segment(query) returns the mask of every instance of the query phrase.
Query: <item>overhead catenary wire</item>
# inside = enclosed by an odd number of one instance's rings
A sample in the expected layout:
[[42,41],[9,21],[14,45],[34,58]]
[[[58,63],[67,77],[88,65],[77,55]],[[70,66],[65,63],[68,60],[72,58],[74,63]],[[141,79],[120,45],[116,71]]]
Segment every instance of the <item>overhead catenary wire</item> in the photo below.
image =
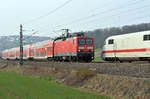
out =
[[[68,0],[68,1],[66,1],[66,2],[48,13],[44,15],[48,15],[53,12],[54,13],[56,9],[56,11],[63,7],[67,4],[70,3],[72,0]],[[47,17],[43,15],[27,22],[27,23],[32,23],[32,22],[35,22],[37,20],[38,21],[38,18],[41,19]],[[139,2],[142,2],[147,0],[134,0],[132,4],[129,5],[135,4]],[[72,24],[77,23],[76,19]],[[95,17],[93,13],[93,17]],[[88,20],[88,18],[86,19],[85,20]],[[84,20],[81,20],[81,21],[84,21]],[[98,9],[97,7],[96,9]],[[108,5],[108,4],[107,4]],[[126,5],[126,4],[125,4]],[[62,6],[62,7],[61,7]],[[122,7],[121,8],[122,8]],[[54,11],[54,12],[53,11]],[[97,14],[97,13],[96,13]],[[43,16],[43,17],[42,17]],[[92,16],[91,16],[92,17]],[[90,18],[89,19],[90,19]],[[69,25],[70,25],[70,24]]]
[[[70,24],[68,25],[78,23],[83,21],[88,20],[97,16],[108,13],[118,10],[125,8],[126,8],[126,6],[127,4],[123,3],[123,4],[118,7],[112,8],[105,11],[99,12],[95,14],[90,15],[85,17],[80,18],[67,23],[66,24]],[[146,1],[147,0],[140,1],[142,0],[135,0],[135,1],[129,4],[128,5],[132,5],[136,4],[140,2]],[[64,26],[65,24],[59,24],[61,25],[56,25],[56,27]],[[127,1],[127,3],[130,1],[131,0]]]
[[39,20],[48,16],[54,13],[58,10],[64,7],[64,6],[68,4],[72,1],[74,0],[67,0],[66,2],[59,6],[47,13],[36,18],[26,22],[23,24],[28,24]]
[[[126,20],[126,24],[125,22],[124,25],[128,25],[129,23],[127,22],[133,22],[137,20],[141,20],[146,18],[150,18],[150,14],[146,14],[144,15],[135,17],[129,18],[130,19]],[[103,24],[99,24],[96,26],[94,27],[97,28],[103,26],[105,24],[101,25]],[[143,21],[143,23],[144,23],[144,22]]]
[[[122,8],[122,5],[120,6],[116,8],[116,7],[103,12],[97,13],[97,14],[93,14],[89,16],[85,17],[75,20],[74,20],[68,23],[70,24],[68,25],[77,23],[81,21],[87,20],[93,17],[97,16],[99,16],[97,15],[103,13],[101,14],[106,14],[104,13],[108,11],[110,13],[109,11],[114,11],[119,9]],[[139,0],[135,0],[135,1],[127,5],[132,5],[142,1]],[[58,25],[55,27],[59,27],[63,25]],[[122,4],[125,5],[126,5],[126,4]],[[68,0],[67,2],[69,2]],[[128,2],[129,2],[128,0],[127,4]],[[70,0],[70,2],[71,2],[71,1]],[[97,8],[96,7],[96,9],[97,9]],[[40,17],[39,16],[39,18],[40,18]]]
[[[108,3],[110,4],[114,1],[112,0],[107,0],[110,2],[105,3],[101,6],[101,8],[106,6],[107,5],[108,7]],[[88,13],[92,13],[94,11],[98,9],[98,8],[99,7],[95,8],[89,11]],[[50,26],[48,25],[44,26],[46,25],[42,26],[42,28],[47,28],[45,27]],[[68,19],[68,18],[67,17],[67,19]],[[72,18],[71,17],[71,19],[72,19]],[[40,26],[40,28],[41,28],[41,27]]]
[[[141,10],[146,10],[142,8],[150,7],[150,4],[148,4],[146,5],[139,7],[137,7],[133,9],[132,7],[132,9],[128,9],[124,11],[119,12],[116,14],[115,14],[108,16],[109,17],[111,16],[111,18],[106,19],[108,20],[102,20],[99,22],[103,22],[104,21],[105,22],[111,19],[112,19],[112,17],[116,17],[121,15],[119,14],[127,14],[127,15],[131,13],[132,11],[132,14],[135,13],[139,12],[138,13],[143,11]],[[91,20],[87,21],[87,24],[95,21],[99,21],[96,19]],[[102,19],[104,17],[106,18],[107,16],[103,16],[99,18]],[[137,9],[139,10],[136,10]],[[134,15],[135,17],[135,14]],[[133,18],[132,19],[133,21]]]
[[[89,24],[92,23],[93,21],[90,20],[90,22],[87,19],[88,23],[87,22],[81,25],[81,24],[79,25],[79,24],[77,26],[79,27],[80,26],[83,27],[84,25],[87,25],[89,27],[90,25]],[[149,4],[148,5],[143,6],[141,8],[138,9],[139,10],[143,9],[144,8],[149,6]],[[101,20],[100,23],[101,24],[101,22],[103,22],[104,21],[106,23],[108,20]],[[120,14],[114,14],[113,16],[119,16]],[[112,18],[110,18],[110,15],[108,19],[112,19]],[[133,11],[135,11],[135,10],[130,11],[129,13]],[[117,24],[119,22],[121,22],[118,20]],[[124,12],[121,13],[126,14]],[[98,22],[98,20],[94,20]],[[100,17],[102,19],[102,17]],[[134,18],[132,20],[134,20]],[[72,24],[74,24],[73,22]],[[124,11],[127,12],[127,11]],[[75,22],[78,23],[78,22]],[[71,24],[68,24],[71,25]],[[96,24],[99,25],[99,24]],[[120,18],[118,17],[118,18]],[[135,4],[135,3],[134,3]],[[131,5],[131,4],[130,5]],[[137,10],[136,10],[137,11]],[[120,12],[119,13],[120,13]],[[134,15],[133,16],[134,16]],[[112,17],[112,16],[111,17]],[[82,21],[83,22],[83,21]],[[75,26],[74,26],[75,27]],[[96,27],[97,27],[97,26]]]
[[[134,5],[138,3],[139,5],[139,2],[148,1],[146,0],[142,0],[144,1],[138,0],[136,0],[131,3],[128,1],[127,3],[129,2],[129,3],[130,4],[123,3],[123,5],[121,5],[118,7],[112,8],[105,11],[104,10],[102,14],[100,13],[102,12],[99,12],[95,14],[90,15],[85,18],[84,16],[82,21],[82,17],[81,19],[74,20],[68,23],[69,25],[77,23],[82,22],[85,20],[88,20],[99,15],[99,14],[102,15],[103,14],[104,15],[108,13],[113,12],[119,10],[121,10],[127,7],[126,5],[130,6],[128,5]],[[58,25],[55,27],[66,26],[64,25]],[[114,14],[113,16],[120,16],[115,14]],[[124,15],[124,12],[120,12],[118,13],[123,13]],[[131,12],[134,10],[130,11]],[[126,12],[128,12],[127,10]],[[140,7],[140,9],[141,9],[141,8]],[[105,13],[104,14],[104,12],[105,12]]]
[[[26,22],[23,24],[28,24],[39,20],[48,16],[54,13],[58,10],[62,8],[66,5],[72,1],[74,0],[68,0],[61,5],[52,10],[44,15],[42,15],[36,18]],[[35,32],[29,35],[31,35],[32,38],[33,36],[34,35],[38,33],[37,31]],[[58,35],[58,34],[57,33],[57,35]]]
[[[111,3],[115,1],[114,0],[110,0],[110,2],[107,2],[102,5],[101,8],[108,6],[111,4],[113,4]],[[99,9],[99,7],[97,7],[93,9],[88,12],[89,13],[93,12]]]

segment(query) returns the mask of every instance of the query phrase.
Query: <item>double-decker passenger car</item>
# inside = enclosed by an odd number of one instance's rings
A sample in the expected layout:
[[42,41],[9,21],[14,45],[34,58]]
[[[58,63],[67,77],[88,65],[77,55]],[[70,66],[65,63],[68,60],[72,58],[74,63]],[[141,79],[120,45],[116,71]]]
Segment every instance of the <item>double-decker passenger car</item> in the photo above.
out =
[[[33,59],[31,60],[40,59],[45,59],[59,61],[85,61],[89,62],[93,60],[94,58],[94,47],[95,47],[94,43],[94,39],[91,37],[71,36],[69,37],[60,37],[55,39],[55,40],[39,42],[31,45],[27,45],[23,47],[23,59]],[[13,49],[6,50],[2,52],[2,57],[5,59],[19,59],[20,53],[20,49],[18,48],[11,48]]]
[[8,50],[6,50],[2,52],[2,58],[4,59],[8,59]]
[[150,31],[142,31],[144,32],[139,32],[127,34],[115,36],[108,37],[105,41],[105,45],[104,43],[103,49],[102,56],[104,60],[109,61],[128,61],[130,62],[136,60],[146,60],[150,61]]

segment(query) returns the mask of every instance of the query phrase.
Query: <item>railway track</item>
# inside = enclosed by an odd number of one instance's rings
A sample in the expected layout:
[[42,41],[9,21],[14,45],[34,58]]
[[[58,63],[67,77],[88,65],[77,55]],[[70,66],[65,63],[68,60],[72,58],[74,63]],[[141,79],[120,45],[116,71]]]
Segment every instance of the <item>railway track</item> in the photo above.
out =
[[[113,75],[128,76],[133,77],[146,78],[150,78],[150,63],[142,61],[130,63],[124,62],[126,63],[120,63],[114,62],[116,63],[100,62],[85,63],[71,62],[58,62],[42,61],[24,61],[24,66],[37,66],[50,67],[62,69],[74,69],[79,70],[85,68],[89,68],[97,71],[98,73],[103,74]],[[8,64],[12,64],[17,65],[19,61],[8,61]],[[6,62],[5,60],[4,62]]]

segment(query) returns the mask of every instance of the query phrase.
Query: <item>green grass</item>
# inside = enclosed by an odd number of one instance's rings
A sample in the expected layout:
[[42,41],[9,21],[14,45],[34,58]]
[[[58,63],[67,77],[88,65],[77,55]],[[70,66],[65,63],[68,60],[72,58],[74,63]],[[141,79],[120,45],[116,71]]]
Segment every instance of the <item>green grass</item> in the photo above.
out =
[[[3,86],[7,88],[12,92],[16,94],[16,95],[21,97],[21,99],[111,99],[106,97],[100,96],[96,94],[84,92],[67,87],[63,85],[59,85],[49,81],[37,78],[34,78],[28,77],[14,73],[6,72],[0,72],[0,86]],[[14,96],[5,90],[6,89],[0,88],[0,99],[18,99],[18,98]]]
[[100,57],[94,57],[96,58],[92,61],[94,62],[98,62],[104,60]]
[[0,99],[16,99],[16,97],[11,95],[12,94],[10,94],[5,90],[1,88],[0,89]]

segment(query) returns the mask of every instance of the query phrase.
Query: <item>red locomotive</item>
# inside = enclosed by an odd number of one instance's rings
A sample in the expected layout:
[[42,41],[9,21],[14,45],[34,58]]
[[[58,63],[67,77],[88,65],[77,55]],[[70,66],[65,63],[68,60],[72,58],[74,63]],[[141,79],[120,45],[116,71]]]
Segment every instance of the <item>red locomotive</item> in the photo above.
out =
[[[93,60],[94,58],[94,46],[95,48],[94,42],[94,38],[92,37],[85,37],[80,35],[76,35],[76,36],[63,37],[59,37],[51,41],[46,41],[24,46],[23,55],[23,59],[29,59],[33,60],[38,59],[45,59],[59,61],[84,61],[89,62]],[[2,52],[2,58],[5,59],[19,59],[20,51],[19,53],[19,48],[12,48],[14,49],[9,49]]]

